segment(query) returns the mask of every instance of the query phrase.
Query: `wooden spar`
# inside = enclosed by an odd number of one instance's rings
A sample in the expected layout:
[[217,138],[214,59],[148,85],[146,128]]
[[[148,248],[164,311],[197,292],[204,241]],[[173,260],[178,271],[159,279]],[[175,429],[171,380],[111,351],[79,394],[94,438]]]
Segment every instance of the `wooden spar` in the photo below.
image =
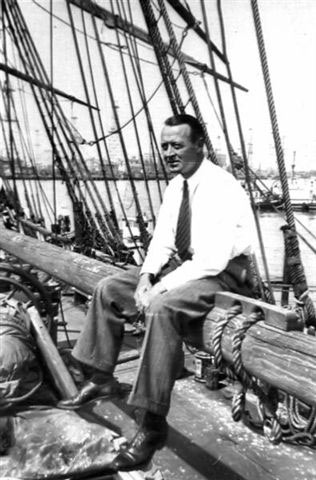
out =
[[[170,5],[171,5],[187,24],[191,28],[195,31],[198,36],[207,44],[207,36],[200,26],[199,22],[197,20],[193,15],[190,10],[183,6],[179,0],[167,0]],[[211,43],[212,49],[217,56],[226,64],[227,60],[224,55],[217,47],[212,41]]]
[[235,315],[224,329],[221,344],[221,349],[223,357],[227,363],[233,364],[233,338],[236,331],[247,319],[252,312],[261,311],[263,319],[248,329],[241,346],[241,351],[243,367],[249,373],[263,381],[305,402],[309,405],[316,405],[316,337],[302,333],[301,322],[293,311],[265,303],[258,300],[227,292],[216,293],[215,306],[207,316],[201,331],[195,332],[195,339],[191,338],[193,345],[214,354],[213,342],[215,330],[219,322],[230,310],[236,304],[241,305],[242,310],[241,314]]
[[36,308],[31,306],[28,311],[35,333],[37,344],[43,356],[47,366],[52,375],[53,380],[62,398],[67,399],[77,394],[78,390],[62,359],[61,358],[58,351],[51,338]]
[[74,234],[68,233],[70,234],[65,235],[55,234],[40,225],[34,223],[28,220],[20,219],[19,220],[22,225],[28,227],[36,232],[40,233],[45,238],[49,237],[60,242],[64,244],[70,244],[73,240]]
[[12,255],[29,264],[76,288],[81,292],[86,294],[91,295],[97,282],[103,278],[122,270],[118,267],[104,263],[64,249],[48,243],[39,241],[31,237],[6,229],[0,224],[0,248]]
[[83,101],[71,95],[67,94],[60,90],[55,88],[50,85],[45,84],[37,79],[33,78],[26,74],[4,64],[0,62],[0,70],[4,71],[8,74],[18,78],[31,84],[60,96],[66,98],[71,101],[85,106],[88,106],[93,109],[99,110],[96,106],[90,105]]
[[[242,304],[242,313],[233,317],[223,331],[221,343],[221,349],[224,358],[228,363],[232,363],[233,337],[236,331],[252,312],[259,310],[263,312],[264,320],[260,321],[250,328],[247,332],[241,346],[242,361],[245,369],[254,376],[294,396],[310,405],[314,405],[316,397],[316,338],[305,334],[301,331],[301,326],[295,313],[286,309],[235,294],[219,293],[216,297],[215,305],[208,315],[204,323],[202,332],[198,332],[196,340],[192,339],[192,343],[208,351],[213,351],[211,340],[214,336],[215,329],[222,317],[226,315],[234,304],[238,303]],[[120,271],[118,267],[106,264],[37,240],[6,229],[0,225],[0,248],[12,255],[31,265],[48,273],[87,294],[92,294],[94,287],[100,279]],[[200,344],[195,343],[198,339]]]
[[[148,44],[152,45],[149,34],[140,28],[128,22],[93,2],[86,0],[69,0],[70,3],[102,20],[108,28],[117,28],[128,33],[130,33],[136,38]],[[196,61],[194,58],[187,54],[183,53],[184,59],[186,63],[190,64],[199,70],[214,76],[227,83],[231,83],[229,79],[213,70],[206,65]],[[248,90],[244,87],[236,82],[232,82],[234,87],[247,92]],[[223,56],[214,44],[213,48],[223,61]],[[169,51],[169,45],[165,44],[166,50],[173,56],[172,50]]]

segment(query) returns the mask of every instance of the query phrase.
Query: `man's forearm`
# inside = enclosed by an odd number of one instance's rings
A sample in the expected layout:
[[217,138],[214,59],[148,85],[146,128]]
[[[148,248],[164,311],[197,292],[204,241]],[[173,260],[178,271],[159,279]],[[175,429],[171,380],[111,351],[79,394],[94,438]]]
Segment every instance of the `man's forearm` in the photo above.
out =
[[139,281],[142,282],[146,283],[148,282],[152,284],[153,284],[154,278],[154,274],[146,272],[141,272],[143,273],[140,273]]

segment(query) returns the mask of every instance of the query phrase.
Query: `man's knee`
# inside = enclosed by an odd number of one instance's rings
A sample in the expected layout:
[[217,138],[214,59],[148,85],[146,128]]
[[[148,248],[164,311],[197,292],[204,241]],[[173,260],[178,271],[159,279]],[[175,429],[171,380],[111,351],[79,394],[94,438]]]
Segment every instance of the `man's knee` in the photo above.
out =
[[167,301],[163,297],[163,295],[158,295],[153,299],[152,299],[146,311],[145,319],[146,325],[150,321],[151,324],[156,322],[160,324],[161,327],[165,322],[169,323],[172,322],[173,317],[172,310],[169,305]]
[[164,301],[164,295],[162,294],[157,294],[150,302],[147,311],[150,314],[155,314],[160,313],[168,309],[168,306],[166,301]]
[[99,293],[108,292],[112,289],[110,280],[109,282],[109,277],[105,277],[98,282],[95,289],[95,293]]
[[119,283],[115,281],[115,276],[111,276],[103,278],[99,281],[95,289],[94,294],[95,297],[100,299],[103,304],[107,304],[116,299],[118,295],[122,295],[122,289],[119,288]]

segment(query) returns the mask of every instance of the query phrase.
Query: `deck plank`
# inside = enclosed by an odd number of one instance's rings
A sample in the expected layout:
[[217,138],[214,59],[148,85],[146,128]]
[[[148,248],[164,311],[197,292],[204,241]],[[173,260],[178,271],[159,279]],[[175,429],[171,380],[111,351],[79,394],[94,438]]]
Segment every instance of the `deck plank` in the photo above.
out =
[[[255,480],[310,480],[316,478],[316,450],[307,447],[285,444],[273,445],[262,435],[252,430],[242,422],[234,422],[231,415],[231,402],[224,397],[222,390],[216,391],[208,390],[205,385],[195,381],[193,375],[177,381],[173,392],[171,409],[168,418],[170,433],[166,447],[157,453],[154,458],[155,463],[162,472],[165,480]],[[125,365],[117,369],[117,373],[121,381],[131,380],[136,368],[137,360],[132,366]],[[131,421],[125,418],[126,424],[124,434],[129,438],[129,434],[135,426],[126,425]],[[192,368],[192,356],[186,356],[186,363],[188,368]]]
[[[194,381],[193,375],[177,381],[173,392],[171,409],[168,418],[170,432],[167,444],[161,451],[157,452],[154,458],[154,465],[162,472],[164,480],[311,480],[316,478],[316,451],[307,447],[287,445],[288,444],[273,445],[263,436],[253,431],[241,422],[235,423],[231,416],[231,402],[224,397],[222,390],[210,391],[201,383]],[[91,408],[109,427],[128,439],[132,437],[137,427],[133,417],[133,411],[124,400],[106,401],[97,400]],[[118,365],[115,372],[121,382],[131,383],[136,373],[138,359]],[[70,324],[80,328],[84,321],[84,312],[69,306]],[[194,367],[192,355],[186,353],[186,367],[193,372]],[[128,334],[125,349],[135,348],[136,340]]]

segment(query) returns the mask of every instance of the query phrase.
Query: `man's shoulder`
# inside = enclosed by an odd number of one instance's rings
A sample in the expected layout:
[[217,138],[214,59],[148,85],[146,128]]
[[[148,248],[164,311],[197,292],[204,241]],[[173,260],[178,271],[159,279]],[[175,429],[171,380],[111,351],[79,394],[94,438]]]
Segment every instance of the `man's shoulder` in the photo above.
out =
[[206,181],[210,180],[216,183],[217,181],[228,183],[235,184],[239,183],[233,175],[222,167],[213,163],[207,159],[203,164],[203,169],[201,172],[201,178]]
[[245,190],[242,187],[239,181],[229,172],[223,168],[208,161],[206,162],[201,172],[199,184],[199,192],[203,197],[208,196],[211,200],[215,197],[218,201],[225,202],[229,197],[231,206],[235,200],[236,206],[237,206],[247,198]]

